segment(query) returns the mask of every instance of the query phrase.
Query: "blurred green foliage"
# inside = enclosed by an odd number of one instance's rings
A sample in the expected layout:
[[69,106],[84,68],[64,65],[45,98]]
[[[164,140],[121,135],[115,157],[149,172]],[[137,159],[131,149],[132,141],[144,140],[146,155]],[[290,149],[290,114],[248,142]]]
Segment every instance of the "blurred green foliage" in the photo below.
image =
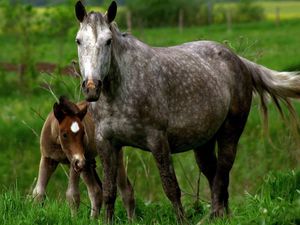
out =
[[177,26],[179,22],[179,18],[180,10],[182,13],[184,26],[206,25],[213,22],[226,23],[227,19],[227,14],[230,13],[232,22],[244,22],[259,21],[264,18],[264,9],[252,0],[245,0],[236,3],[234,8],[227,9],[220,7],[213,7],[218,4],[216,3],[208,1],[196,0],[187,1],[181,0],[168,0],[164,1],[156,0],[150,0],[146,1],[142,0],[127,0],[126,3],[127,8],[132,14],[133,26],[146,27],[169,26]]
[[139,0],[127,0],[126,4],[129,10],[131,11],[132,15],[133,24],[137,26],[153,27],[158,26],[173,26],[178,24],[179,11],[182,10],[184,15],[185,21],[190,23],[194,22],[192,18],[194,18],[198,11],[201,5],[201,0],[192,0],[188,1],[180,0],[167,0],[163,1],[157,0],[151,0],[147,1]]
[[251,0],[243,0],[245,1],[240,1],[242,2],[238,4],[236,13],[233,16],[233,21],[236,22],[245,22],[256,21],[260,21],[264,19],[264,10],[262,7]]

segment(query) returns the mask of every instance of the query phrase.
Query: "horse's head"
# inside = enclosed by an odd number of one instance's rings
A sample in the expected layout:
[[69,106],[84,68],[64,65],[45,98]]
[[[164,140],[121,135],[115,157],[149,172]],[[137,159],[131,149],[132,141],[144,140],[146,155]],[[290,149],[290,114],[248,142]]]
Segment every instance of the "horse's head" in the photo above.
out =
[[84,94],[87,101],[97,101],[101,91],[102,82],[109,72],[112,52],[112,33],[110,28],[110,24],[115,18],[117,10],[117,5],[114,0],[109,7],[107,12],[103,15],[100,13],[91,12],[87,14],[85,8],[79,0],[75,6],[76,16],[80,23],[80,27],[76,37],[76,41],[78,48],[78,54],[80,70],[83,77],[83,81],[82,85]]
[[60,97],[59,102],[54,104],[53,109],[54,114],[59,124],[59,140],[63,151],[66,155],[75,171],[79,171],[82,170],[85,164],[85,160],[84,153],[85,153],[83,144],[85,131],[82,121],[87,112],[88,103],[80,110],[77,105],[71,102],[64,97]]

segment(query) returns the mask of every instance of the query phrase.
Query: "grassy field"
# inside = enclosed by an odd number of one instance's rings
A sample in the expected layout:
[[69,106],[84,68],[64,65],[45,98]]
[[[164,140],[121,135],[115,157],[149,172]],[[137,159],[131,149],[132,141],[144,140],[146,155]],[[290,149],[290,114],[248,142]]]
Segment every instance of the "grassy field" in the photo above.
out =
[[[244,194],[244,202],[238,205],[233,204],[230,218],[211,220],[209,217],[209,205],[203,202],[184,204],[186,210],[188,219],[191,224],[200,224],[231,225],[242,224],[246,225],[253,224],[300,224],[300,172],[291,171],[284,173],[273,173],[266,176],[259,190],[256,194],[252,195],[248,193]],[[35,203],[29,198],[24,197],[18,190],[14,189],[0,194],[0,211],[2,222],[12,225],[17,224],[77,224],[102,224],[102,220],[97,221],[89,220],[88,215],[88,203],[82,204],[76,217],[71,217],[66,203],[59,200],[52,200],[47,199],[43,207]],[[171,207],[165,200],[158,203],[146,204],[140,198],[137,202],[135,221],[132,223],[128,223],[125,212],[120,201],[116,201],[115,224],[143,224],[147,225],[162,224],[177,224],[174,214]]]
[[[244,56],[259,63],[274,69],[281,70],[287,70],[299,65],[299,43],[300,29],[299,20],[286,21],[279,26],[275,26],[273,22],[268,22],[241,24],[233,24],[232,30],[227,30],[226,25],[217,25],[205,27],[198,27],[186,28],[180,33],[177,28],[158,28],[139,30],[133,30],[133,34],[140,39],[150,45],[157,46],[167,46],[179,44],[185,42],[199,40],[214,40],[226,44],[239,54]],[[70,63],[72,59],[77,59],[76,45],[74,39],[77,30],[70,30],[65,36],[50,38],[45,33],[38,36],[31,36],[31,43],[32,52],[30,56],[36,62],[40,61],[56,63],[60,65],[66,65]],[[22,47],[17,36],[0,35],[1,47],[0,58],[0,62],[18,62],[21,56],[19,51]],[[16,49],[16,51],[11,51],[11,49]]]
[[[0,123],[0,213],[5,224],[87,224],[88,207],[82,206],[78,218],[71,218],[63,201],[67,184],[65,172],[66,167],[59,167],[49,185],[47,202],[45,207],[34,206],[30,200],[25,200],[25,196],[30,193],[38,172],[39,152],[38,136],[43,123],[55,100],[52,94],[42,88],[46,82],[51,85],[56,96],[65,95],[76,101],[80,98],[79,79],[56,75],[39,74],[38,78],[25,87],[20,83],[16,74],[0,70],[0,102],[1,106]],[[274,106],[270,104],[270,125],[268,137],[263,132],[259,107],[259,101],[255,98],[245,131],[240,141],[237,157],[231,175],[230,198],[234,216],[229,220],[214,221],[215,224],[299,224],[299,172],[300,146],[292,135],[287,122],[282,121]],[[214,40],[224,43],[241,55],[276,70],[285,70],[300,69],[299,52],[300,20],[284,21],[278,28],[271,22],[254,23],[233,25],[232,30],[228,31],[225,25],[216,25],[208,27],[187,28],[181,33],[175,28],[133,30],[133,34],[150,45],[159,46],[168,46],[195,40]],[[137,224],[174,224],[174,216],[161,187],[157,170],[151,154],[129,148],[125,149],[128,172],[139,200]],[[204,177],[200,175],[200,184],[201,212],[194,216],[195,209],[191,206],[196,200],[198,170],[192,152],[173,156],[176,171],[183,193],[183,200],[193,223],[202,219],[209,210],[209,192],[207,183]],[[32,58],[34,62],[44,61],[64,65],[77,58],[74,40],[76,30],[70,30],[64,37],[50,37],[46,35],[32,36]],[[18,41],[18,37],[0,34],[1,47],[0,62],[17,62],[20,57],[18,49],[22,47]],[[124,213],[119,202],[117,214],[120,224],[124,224]],[[88,202],[84,186],[80,184],[83,191],[83,201],[87,206]],[[289,179],[294,180],[296,187],[289,189]],[[299,116],[300,114],[300,102],[294,102]],[[279,184],[275,191],[271,190],[278,180]],[[283,170],[287,173],[271,173]],[[290,199],[286,192],[295,197]],[[101,165],[98,170],[101,176]],[[295,173],[287,172],[294,169]]]

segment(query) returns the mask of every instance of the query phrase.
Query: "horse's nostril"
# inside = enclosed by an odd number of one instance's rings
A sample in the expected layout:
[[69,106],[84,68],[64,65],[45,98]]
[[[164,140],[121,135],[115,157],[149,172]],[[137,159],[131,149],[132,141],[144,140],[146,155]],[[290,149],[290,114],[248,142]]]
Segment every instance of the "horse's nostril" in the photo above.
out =
[[85,79],[82,83],[82,88],[85,88],[86,86],[86,81]]
[[76,172],[77,171],[78,172],[82,170],[85,164],[84,160],[82,160],[76,159],[73,164],[73,166]]
[[85,96],[86,101],[93,102],[97,101],[99,98],[101,90],[102,83],[101,80],[93,79],[85,79],[82,83],[82,90]]

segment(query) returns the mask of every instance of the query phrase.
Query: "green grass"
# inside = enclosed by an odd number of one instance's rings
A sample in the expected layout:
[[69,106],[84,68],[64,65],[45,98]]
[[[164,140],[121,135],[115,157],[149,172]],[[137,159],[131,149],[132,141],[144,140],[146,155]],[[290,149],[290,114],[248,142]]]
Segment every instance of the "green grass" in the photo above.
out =
[[[255,224],[300,224],[300,171],[296,172],[292,171],[290,172],[271,173],[264,177],[264,180],[256,194],[252,195],[247,192],[244,196],[244,200],[242,204],[232,206],[232,215],[226,218],[211,220],[209,216],[210,205],[203,202],[196,204],[185,204],[185,208],[188,219],[191,224],[214,224],[218,225]],[[102,217],[97,221],[88,219],[89,208],[87,202],[81,205],[79,212],[76,217],[71,217],[67,203],[61,199],[55,200],[47,199],[41,208],[41,205],[33,202],[30,198],[23,195],[16,188],[13,190],[8,190],[4,193],[0,194],[0,211],[2,223],[7,224],[81,224],[102,224]],[[136,218],[132,224],[176,224],[176,220],[172,209],[169,202],[164,201],[157,203],[145,204],[143,200],[138,199],[136,209]],[[131,224],[127,221],[125,211],[119,199],[116,204],[115,219],[115,224]]]

